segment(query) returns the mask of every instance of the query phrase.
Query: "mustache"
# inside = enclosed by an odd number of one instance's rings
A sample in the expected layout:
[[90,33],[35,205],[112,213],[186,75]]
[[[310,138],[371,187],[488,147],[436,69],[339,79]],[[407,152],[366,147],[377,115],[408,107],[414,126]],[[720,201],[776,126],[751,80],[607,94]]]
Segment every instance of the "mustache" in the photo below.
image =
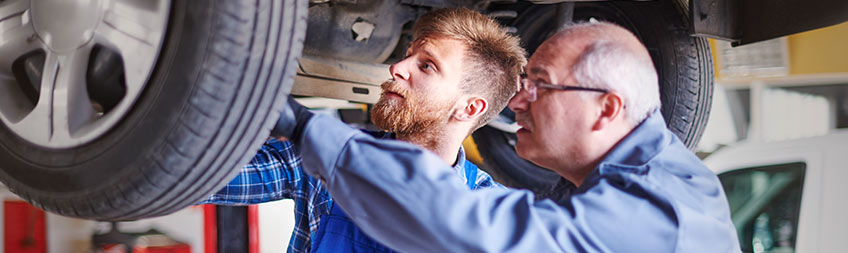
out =
[[405,98],[409,95],[409,90],[393,80],[387,80],[380,85],[382,90],[382,94],[384,95],[388,92],[397,94],[404,98]]

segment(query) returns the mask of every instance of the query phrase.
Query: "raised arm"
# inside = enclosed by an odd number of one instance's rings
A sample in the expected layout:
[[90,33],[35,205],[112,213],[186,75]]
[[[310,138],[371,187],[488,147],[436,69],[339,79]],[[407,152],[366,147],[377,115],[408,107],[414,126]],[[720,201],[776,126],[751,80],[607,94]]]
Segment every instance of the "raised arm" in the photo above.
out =
[[[489,189],[473,192],[463,185],[444,162],[435,155],[405,142],[374,139],[333,119],[317,116],[307,124],[301,143],[306,171],[321,178],[336,201],[360,228],[377,240],[399,251],[420,252],[502,252],[621,251],[626,245],[640,245],[639,251],[662,252],[673,251],[676,239],[674,217],[654,214],[663,212],[652,205],[645,205],[640,197],[614,187],[600,187],[562,203],[556,203],[550,200],[536,201],[533,194],[528,191]],[[619,228],[624,227],[644,227],[637,242],[631,231]],[[614,199],[618,206],[611,206],[607,200]]]
[[236,177],[220,190],[199,204],[238,205],[255,204],[284,199],[292,199],[297,191],[305,191],[309,185],[310,177],[302,171],[300,152],[288,141],[282,141],[275,139],[271,139],[266,142],[249,163],[241,167]]

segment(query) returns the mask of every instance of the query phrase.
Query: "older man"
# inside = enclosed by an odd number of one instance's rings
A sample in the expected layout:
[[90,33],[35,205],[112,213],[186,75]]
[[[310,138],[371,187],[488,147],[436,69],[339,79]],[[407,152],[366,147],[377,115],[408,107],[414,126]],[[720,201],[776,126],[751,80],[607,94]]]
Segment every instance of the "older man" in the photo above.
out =
[[366,233],[394,248],[403,251],[496,252],[729,252],[740,250],[724,193],[718,179],[666,127],[657,109],[660,105],[656,74],[647,51],[632,34],[620,27],[609,23],[588,23],[570,26],[544,42],[529,60],[522,90],[510,103],[520,125],[516,147],[518,154],[561,175],[560,183],[545,196],[537,196],[527,191],[494,189],[472,192],[465,187],[438,158],[411,145],[375,140],[327,118],[313,117],[294,102],[279,130],[300,142],[307,170],[321,178],[338,201]]
[[[496,22],[480,14],[467,9],[441,9],[422,16],[414,27],[414,40],[403,60],[389,67],[393,80],[382,85],[383,93],[373,109],[373,120],[376,125],[391,132],[365,132],[370,136],[386,139],[396,139],[415,144],[433,152],[439,157],[442,165],[452,165],[452,177],[463,182],[467,189],[503,187],[493,181],[490,176],[466,160],[460,144],[468,135],[494,118],[507,104],[510,98],[518,89],[518,75],[526,62],[524,50],[520,47],[518,38],[507,34]],[[227,186],[203,203],[234,205],[259,203],[283,199],[295,199],[295,227],[288,251],[352,252],[390,251],[386,247],[373,241],[363,234],[348,219],[344,211],[336,205],[322,183],[304,173],[300,163],[300,153],[288,142],[272,140],[265,144],[250,164],[243,167],[237,177]],[[394,188],[405,187],[397,184]]]

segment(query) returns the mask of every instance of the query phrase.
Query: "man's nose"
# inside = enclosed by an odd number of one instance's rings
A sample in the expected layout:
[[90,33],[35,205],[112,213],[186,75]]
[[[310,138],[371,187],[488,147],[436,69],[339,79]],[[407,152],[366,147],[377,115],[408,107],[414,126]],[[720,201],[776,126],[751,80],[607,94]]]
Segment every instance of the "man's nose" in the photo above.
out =
[[390,66],[389,70],[393,78],[393,79],[397,80],[400,79],[404,80],[408,80],[409,76],[409,72],[407,67],[409,60],[408,62],[408,58],[396,63],[395,63]]
[[530,103],[528,99],[529,97],[529,93],[522,89],[509,101],[508,106],[512,111],[517,112],[526,111],[528,108]]

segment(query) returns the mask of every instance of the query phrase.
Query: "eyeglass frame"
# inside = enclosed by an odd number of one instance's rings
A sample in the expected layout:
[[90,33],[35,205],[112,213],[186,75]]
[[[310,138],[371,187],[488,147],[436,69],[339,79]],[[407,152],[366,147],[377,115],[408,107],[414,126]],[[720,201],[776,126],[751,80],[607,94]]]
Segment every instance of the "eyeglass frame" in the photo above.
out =
[[[538,92],[537,91],[539,87],[549,89],[553,89],[565,91],[585,91],[600,92],[605,94],[610,92],[606,89],[596,88],[583,87],[579,86],[556,84],[551,84],[538,81],[534,81],[530,79],[525,74],[521,76],[519,82],[520,82],[522,90],[526,90],[529,94],[528,102],[532,102],[536,101]],[[536,84],[531,86],[526,83],[533,83]]]

